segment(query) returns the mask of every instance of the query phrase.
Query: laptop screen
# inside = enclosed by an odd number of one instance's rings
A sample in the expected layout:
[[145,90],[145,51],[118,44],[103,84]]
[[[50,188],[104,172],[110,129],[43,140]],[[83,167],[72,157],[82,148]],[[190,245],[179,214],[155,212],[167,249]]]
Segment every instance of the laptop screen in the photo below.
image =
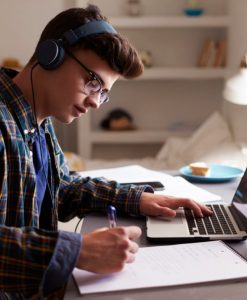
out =
[[239,220],[245,228],[244,230],[247,230],[247,168],[242,178],[234,195],[232,203],[238,216]]

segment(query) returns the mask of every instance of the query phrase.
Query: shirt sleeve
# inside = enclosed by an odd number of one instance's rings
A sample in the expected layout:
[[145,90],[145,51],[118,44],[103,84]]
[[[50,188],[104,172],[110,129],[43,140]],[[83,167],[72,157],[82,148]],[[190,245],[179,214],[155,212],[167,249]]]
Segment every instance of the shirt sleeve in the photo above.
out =
[[41,299],[59,289],[67,282],[70,275],[77,261],[81,247],[81,243],[82,239],[81,234],[69,232],[61,231],[60,230],[54,253],[43,277],[40,287],[40,291],[39,291]]
[[143,192],[148,192],[153,193],[154,191],[149,185],[139,186],[133,186],[133,185],[122,187],[117,181],[110,181],[104,178],[91,178],[89,177],[83,178],[79,176],[69,183],[63,180],[60,187],[59,200],[59,219],[62,221],[67,221],[76,216],[81,217],[87,213],[93,211],[103,211],[105,212],[108,205],[114,205],[119,212],[139,216],[140,214],[140,199]]

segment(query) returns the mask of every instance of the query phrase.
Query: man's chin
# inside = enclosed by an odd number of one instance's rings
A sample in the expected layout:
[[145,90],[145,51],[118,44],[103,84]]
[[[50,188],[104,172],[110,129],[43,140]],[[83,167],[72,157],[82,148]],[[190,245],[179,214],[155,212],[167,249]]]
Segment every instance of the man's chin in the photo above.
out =
[[68,116],[70,117],[67,116],[65,117],[56,117],[54,118],[62,123],[67,124],[68,124],[72,123],[76,118],[77,117]]

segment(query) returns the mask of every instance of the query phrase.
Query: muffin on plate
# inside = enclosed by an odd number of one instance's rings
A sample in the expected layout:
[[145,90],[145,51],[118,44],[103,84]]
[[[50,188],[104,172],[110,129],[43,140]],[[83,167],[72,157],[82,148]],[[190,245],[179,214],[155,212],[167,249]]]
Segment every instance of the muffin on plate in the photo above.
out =
[[191,170],[192,175],[201,176],[208,176],[210,172],[210,169],[206,163],[202,162],[193,162],[195,163],[191,163],[189,166]]

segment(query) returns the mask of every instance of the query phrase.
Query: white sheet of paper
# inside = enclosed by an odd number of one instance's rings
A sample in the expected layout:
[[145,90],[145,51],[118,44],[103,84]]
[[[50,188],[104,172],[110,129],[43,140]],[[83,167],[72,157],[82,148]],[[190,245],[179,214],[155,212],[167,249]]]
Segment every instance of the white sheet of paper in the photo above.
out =
[[165,191],[157,191],[154,193],[168,195],[180,197],[186,197],[191,198],[197,201],[202,203],[207,202],[217,201],[222,200],[220,196],[209,192],[192,184],[183,178],[178,176],[176,177],[161,172],[150,170],[138,165],[132,165],[128,166],[116,168],[102,169],[86,171],[80,172],[81,176],[88,177],[104,177],[110,180],[114,180],[122,183],[131,182],[156,181],[160,181],[165,187]]
[[115,168],[104,169],[92,170],[80,172],[81,176],[100,177],[104,177],[111,180],[115,180],[122,183],[131,182],[140,182],[153,180],[154,181],[161,181],[168,180],[172,178],[173,177],[169,175],[161,172],[150,170],[138,165],[132,165],[128,166]]
[[163,191],[157,191],[154,193],[168,195],[179,197],[182,197],[191,198],[198,202],[204,203],[218,201],[222,200],[221,196],[215,194],[207,191],[207,190],[200,188],[193,184],[192,184],[185,179],[179,176],[175,176],[177,177],[173,177],[171,181],[166,185],[166,189]]
[[145,288],[170,286],[186,284],[191,284],[223,280],[247,278],[247,262],[240,256],[221,241],[212,241],[208,242],[162,246],[140,248],[137,254],[135,262],[131,264],[127,264],[122,272],[111,274],[113,275],[100,275],[74,268],[73,275],[77,285],[81,294],[99,293],[104,292]]

